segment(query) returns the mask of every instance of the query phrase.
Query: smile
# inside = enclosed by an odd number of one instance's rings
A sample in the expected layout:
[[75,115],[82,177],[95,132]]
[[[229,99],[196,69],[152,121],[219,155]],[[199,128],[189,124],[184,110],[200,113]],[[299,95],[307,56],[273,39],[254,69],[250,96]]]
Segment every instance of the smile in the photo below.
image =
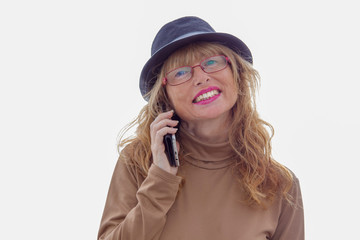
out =
[[208,100],[214,97],[219,95],[220,93],[221,92],[217,89],[215,89],[200,95],[196,97],[193,101],[193,103],[199,103],[199,102]]

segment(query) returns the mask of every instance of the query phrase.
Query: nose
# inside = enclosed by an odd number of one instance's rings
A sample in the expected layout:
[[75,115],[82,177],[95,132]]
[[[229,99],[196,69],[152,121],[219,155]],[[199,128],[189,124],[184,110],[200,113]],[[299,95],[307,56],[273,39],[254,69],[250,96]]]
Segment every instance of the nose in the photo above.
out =
[[197,66],[193,68],[193,74],[192,76],[194,85],[197,86],[203,84],[208,81],[209,81],[209,77],[208,74],[203,71],[200,66]]

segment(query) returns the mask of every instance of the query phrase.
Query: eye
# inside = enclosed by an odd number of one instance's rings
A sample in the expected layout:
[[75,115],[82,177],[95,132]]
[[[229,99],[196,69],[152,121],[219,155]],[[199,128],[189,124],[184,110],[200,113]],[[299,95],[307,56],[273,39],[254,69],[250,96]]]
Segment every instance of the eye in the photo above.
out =
[[177,69],[173,71],[172,75],[174,79],[181,79],[188,76],[188,75],[191,71],[191,68],[187,67],[183,67],[178,69]]
[[180,78],[188,73],[188,71],[182,70],[178,70],[177,72],[176,70],[174,77],[176,78]]
[[206,67],[211,66],[217,64],[217,61],[213,59],[209,59],[205,61],[204,60],[203,66]]

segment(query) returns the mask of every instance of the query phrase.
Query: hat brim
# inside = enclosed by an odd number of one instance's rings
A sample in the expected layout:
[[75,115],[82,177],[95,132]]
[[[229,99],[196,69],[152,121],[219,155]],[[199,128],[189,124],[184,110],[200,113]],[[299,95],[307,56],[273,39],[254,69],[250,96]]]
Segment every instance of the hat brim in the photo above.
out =
[[175,51],[180,48],[188,44],[199,41],[212,42],[218,43],[228,47],[237,53],[244,58],[244,59],[252,64],[253,63],[252,56],[250,49],[238,38],[232,35],[225,33],[220,33],[216,32],[210,33],[197,32],[189,35],[181,36],[181,38],[176,39],[163,47],[153,54],[151,58],[147,61],[142,70],[140,77],[140,86],[141,94],[147,102],[148,98],[145,96],[152,88],[155,83],[156,79],[159,69],[167,58]]

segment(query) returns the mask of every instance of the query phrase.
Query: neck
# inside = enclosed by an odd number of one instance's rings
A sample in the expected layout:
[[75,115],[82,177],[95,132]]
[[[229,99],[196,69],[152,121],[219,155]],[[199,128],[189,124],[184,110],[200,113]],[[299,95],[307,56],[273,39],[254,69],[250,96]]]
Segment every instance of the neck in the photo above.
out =
[[182,121],[181,126],[183,128],[187,131],[192,135],[197,137],[200,140],[205,142],[206,143],[220,143],[228,140],[228,135],[231,122],[229,116],[228,115],[225,119],[221,119],[217,118],[215,119],[210,119],[198,121],[194,121],[188,122]]

